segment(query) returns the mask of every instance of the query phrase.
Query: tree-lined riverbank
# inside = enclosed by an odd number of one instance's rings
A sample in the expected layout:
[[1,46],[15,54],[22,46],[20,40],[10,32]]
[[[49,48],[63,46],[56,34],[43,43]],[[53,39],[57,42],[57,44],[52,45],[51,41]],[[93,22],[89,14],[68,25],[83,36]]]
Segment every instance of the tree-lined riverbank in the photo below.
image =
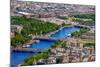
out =
[[22,28],[21,33],[15,32],[14,31],[15,36],[12,38],[11,39],[11,45],[15,47],[18,45],[24,44],[26,42],[32,39],[32,36],[31,38],[30,34],[34,35],[38,36],[36,35],[41,35],[46,34],[50,32],[55,31],[58,29],[59,29],[59,25],[57,25],[53,23],[45,22],[37,19],[31,18],[33,19],[30,18],[28,19],[24,17],[20,17],[14,16],[16,17],[11,17],[11,24],[14,25],[18,25],[23,26],[23,30]]

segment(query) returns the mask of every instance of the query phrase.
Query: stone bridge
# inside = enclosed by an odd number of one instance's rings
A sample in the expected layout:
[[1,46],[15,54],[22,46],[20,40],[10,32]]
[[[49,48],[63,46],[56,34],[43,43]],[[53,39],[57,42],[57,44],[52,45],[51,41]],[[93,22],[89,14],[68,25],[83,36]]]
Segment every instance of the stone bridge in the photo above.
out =
[[66,40],[68,38],[63,38],[51,37],[37,37],[34,39],[41,39],[52,40]]
[[41,50],[47,50],[45,49],[40,49],[28,48],[15,48],[11,49],[11,51],[15,52],[13,51],[18,52],[26,52],[35,53],[39,53],[43,51]]
[[91,28],[91,26],[81,25],[75,25],[78,27],[82,27]]

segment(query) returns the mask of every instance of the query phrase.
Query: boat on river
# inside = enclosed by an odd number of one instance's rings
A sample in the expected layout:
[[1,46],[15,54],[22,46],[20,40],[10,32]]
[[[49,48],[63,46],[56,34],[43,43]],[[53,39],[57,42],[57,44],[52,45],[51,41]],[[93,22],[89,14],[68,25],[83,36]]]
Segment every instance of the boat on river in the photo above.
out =
[[35,43],[39,43],[41,41],[39,40],[35,40]]

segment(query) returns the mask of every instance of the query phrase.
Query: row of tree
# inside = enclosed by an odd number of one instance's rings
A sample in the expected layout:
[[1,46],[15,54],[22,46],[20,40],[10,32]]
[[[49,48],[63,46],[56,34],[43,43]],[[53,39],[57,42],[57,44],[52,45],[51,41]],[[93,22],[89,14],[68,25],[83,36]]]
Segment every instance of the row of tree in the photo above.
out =
[[65,20],[69,19],[68,18],[67,16],[58,16],[57,18]]
[[79,37],[84,33],[85,33],[91,29],[89,28],[81,27],[79,31],[76,31],[72,33],[71,34],[72,37]]
[[59,28],[59,26],[53,23],[48,22],[44,22],[44,21],[32,18],[18,17],[11,17],[11,24],[16,25],[22,25],[23,27],[22,33],[25,34],[30,34],[28,33],[37,34],[45,34],[49,32],[54,31]]
[[80,15],[75,15],[72,17],[79,18],[90,19],[94,20],[95,22],[95,14],[78,14]]
[[[73,20],[76,20],[80,22],[80,24],[85,25],[94,25],[95,23],[95,14],[78,14],[80,15],[76,15],[72,16],[76,19]],[[86,20],[85,21],[85,19],[86,19]]]
[[51,45],[52,48],[56,48],[57,46],[61,46],[63,48],[67,47],[66,46],[66,41],[62,41],[58,40],[57,42]]
[[14,47],[20,46],[24,44],[26,42],[32,39],[32,37],[30,36],[23,35],[18,33],[17,32],[13,38],[11,38],[11,46]]
[[32,56],[25,59],[23,64],[21,64],[25,66],[30,65],[37,64],[37,62],[41,59],[47,59],[49,57],[48,53],[44,53],[46,52],[38,54]]
[[85,25],[94,25],[95,23],[95,21],[80,21],[80,24]]

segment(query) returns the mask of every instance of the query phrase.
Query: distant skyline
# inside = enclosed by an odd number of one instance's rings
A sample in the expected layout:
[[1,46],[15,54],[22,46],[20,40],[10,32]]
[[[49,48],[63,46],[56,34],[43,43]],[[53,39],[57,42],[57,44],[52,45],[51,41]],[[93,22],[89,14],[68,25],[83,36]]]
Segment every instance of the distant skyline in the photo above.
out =
[[60,3],[64,3],[73,4],[77,4],[90,5],[96,5],[96,1],[94,0],[58,0],[60,1],[56,0],[18,0],[21,1],[29,1],[42,2],[47,2]]

